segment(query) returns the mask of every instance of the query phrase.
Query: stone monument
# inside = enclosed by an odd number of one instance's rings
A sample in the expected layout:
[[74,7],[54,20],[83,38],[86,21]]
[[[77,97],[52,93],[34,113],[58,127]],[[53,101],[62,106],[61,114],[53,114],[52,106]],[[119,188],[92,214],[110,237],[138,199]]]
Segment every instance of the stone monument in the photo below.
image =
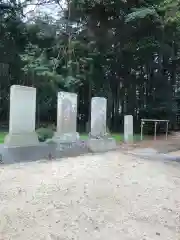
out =
[[58,93],[57,112],[57,130],[55,134],[54,133],[53,141],[61,143],[68,143],[75,142],[79,139],[79,135],[76,131],[77,125],[77,94],[73,93],[65,92],[60,92]]
[[107,132],[106,122],[107,104],[107,99],[106,99],[102,97],[93,97],[91,101],[91,131],[89,135],[88,144],[89,149],[94,152],[98,152],[111,150],[116,148],[116,142]]
[[96,137],[104,137],[106,134],[106,109],[107,101],[105,98],[99,97],[93,97],[91,103],[91,136]]
[[33,146],[39,144],[38,137],[35,131],[35,126],[36,104],[36,89],[32,87],[23,86],[17,85],[12,85],[10,89],[10,107],[9,128],[9,133],[5,138],[4,145],[9,147],[22,146]]
[[132,143],[133,141],[133,116],[131,115],[125,115],[124,118],[124,141],[127,143]]

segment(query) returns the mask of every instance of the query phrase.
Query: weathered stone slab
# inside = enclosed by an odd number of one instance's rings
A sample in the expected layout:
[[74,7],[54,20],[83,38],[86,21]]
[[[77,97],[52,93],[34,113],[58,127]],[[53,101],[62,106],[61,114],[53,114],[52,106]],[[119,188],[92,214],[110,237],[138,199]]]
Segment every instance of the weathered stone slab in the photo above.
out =
[[53,141],[58,142],[63,142],[67,143],[70,142],[74,142],[78,140],[79,138],[79,133],[76,132],[77,118],[77,94],[73,93],[65,92],[59,92],[58,94],[57,113],[57,130],[55,134],[54,133]]
[[79,140],[79,133],[64,133],[60,135],[59,133],[55,132],[53,139],[53,141],[62,143],[66,143],[77,142],[75,141]]
[[116,149],[116,142],[107,132],[106,120],[107,108],[107,101],[105,98],[99,97],[93,97],[91,103],[91,131],[90,136],[87,142],[89,150],[92,152],[100,152],[107,151],[111,150]]
[[131,115],[125,115],[124,118],[124,141],[127,143],[132,143],[133,141],[133,116]]
[[10,91],[10,108],[9,129],[9,133],[5,138],[5,145],[10,147],[17,146],[28,146],[35,145],[39,144],[38,137],[35,131],[35,126],[36,104],[36,89],[32,87],[29,87],[17,85],[12,85]]
[[78,140],[76,142],[66,143],[57,143],[56,154],[57,158],[59,155],[57,154],[62,154],[64,158],[65,155],[66,156],[70,157],[71,156],[76,156],[87,153],[89,152],[86,141]]
[[114,150],[117,148],[115,139],[109,137],[109,138],[94,139],[92,138],[89,139],[87,145],[88,143],[88,147],[91,152],[103,152],[107,151]]
[[106,121],[107,101],[105,98],[101,97],[93,97],[91,101],[91,136],[98,137],[102,136],[103,137],[106,133]]

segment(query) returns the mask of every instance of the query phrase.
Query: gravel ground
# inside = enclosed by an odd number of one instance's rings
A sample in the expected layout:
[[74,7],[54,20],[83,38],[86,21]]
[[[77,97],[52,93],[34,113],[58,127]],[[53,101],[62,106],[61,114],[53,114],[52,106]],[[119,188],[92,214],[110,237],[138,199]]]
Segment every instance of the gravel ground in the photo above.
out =
[[8,239],[17,240],[77,240],[111,240],[180,240],[180,164],[177,163],[169,164],[159,161],[142,160],[131,156],[124,155],[118,152],[111,152],[99,155],[82,156],[75,158],[68,158],[57,161],[48,162],[44,161],[9,165],[0,167],[0,240],[6,240]]

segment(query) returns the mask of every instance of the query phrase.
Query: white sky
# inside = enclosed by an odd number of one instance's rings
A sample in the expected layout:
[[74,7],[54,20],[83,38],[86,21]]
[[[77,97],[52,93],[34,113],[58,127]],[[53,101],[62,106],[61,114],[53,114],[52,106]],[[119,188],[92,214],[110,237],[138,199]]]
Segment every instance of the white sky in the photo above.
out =
[[[51,0],[33,0],[35,1],[31,1],[31,2],[24,10],[24,14],[26,15],[26,19],[30,18],[35,15],[42,12],[47,14],[53,17],[54,18],[56,18],[58,13],[62,11],[65,8],[66,4],[66,0],[61,0],[61,2],[60,7],[58,4],[52,3],[51,4],[45,3],[43,2],[47,2]],[[41,4],[38,6],[39,2]],[[24,2],[23,0],[22,2]],[[53,0],[52,1],[53,3]]]

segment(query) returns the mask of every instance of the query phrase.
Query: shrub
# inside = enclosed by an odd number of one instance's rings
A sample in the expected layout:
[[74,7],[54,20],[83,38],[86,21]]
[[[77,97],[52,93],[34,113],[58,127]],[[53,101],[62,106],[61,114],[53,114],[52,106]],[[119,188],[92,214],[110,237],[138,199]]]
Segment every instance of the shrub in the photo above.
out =
[[53,137],[53,133],[54,133],[52,128],[40,128],[35,131],[37,132],[39,141],[42,142],[47,141],[45,140],[49,139]]

